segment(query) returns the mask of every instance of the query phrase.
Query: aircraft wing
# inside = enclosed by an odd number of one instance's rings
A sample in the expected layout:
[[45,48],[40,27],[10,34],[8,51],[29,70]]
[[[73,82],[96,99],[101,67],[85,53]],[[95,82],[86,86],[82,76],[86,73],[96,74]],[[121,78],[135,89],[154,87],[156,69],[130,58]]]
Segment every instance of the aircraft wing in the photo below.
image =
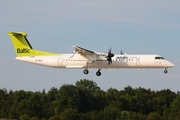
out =
[[82,55],[86,55],[84,54],[88,55],[86,54],[90,55],[95,54],[95,52],[82,48],[78,46],[71,46],[74,48],[75,52],[77,52]]

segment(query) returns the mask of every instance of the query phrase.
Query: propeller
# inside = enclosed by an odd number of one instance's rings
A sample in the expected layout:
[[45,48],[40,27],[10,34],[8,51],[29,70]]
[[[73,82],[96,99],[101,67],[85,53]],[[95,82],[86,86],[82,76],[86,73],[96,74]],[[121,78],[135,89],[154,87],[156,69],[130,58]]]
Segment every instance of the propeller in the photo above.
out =
[[108,49],[108,56],[107,57],[108,65],[112,64],[112,57],[114,57],[114,55],[115,54],[111,53],[111,49],[112,48]]
[[124,54],[124,50],[123,52],[121,48],[120,54],[123,55]]

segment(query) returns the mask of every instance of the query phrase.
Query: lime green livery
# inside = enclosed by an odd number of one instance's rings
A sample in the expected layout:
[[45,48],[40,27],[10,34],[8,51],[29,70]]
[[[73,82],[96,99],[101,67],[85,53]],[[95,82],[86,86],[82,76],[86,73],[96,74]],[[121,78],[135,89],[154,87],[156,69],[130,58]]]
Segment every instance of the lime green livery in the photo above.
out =
[[24,56],[49,56],[54,55],[52,56],[61,55],[59,54],[48,52],[42,51],[33,49],[33,48],[29,42],[26,37],[28,35],[24,32],[8,32],[8,34],[10,37],[14,46],[15,51],[17,56],[19,57]]

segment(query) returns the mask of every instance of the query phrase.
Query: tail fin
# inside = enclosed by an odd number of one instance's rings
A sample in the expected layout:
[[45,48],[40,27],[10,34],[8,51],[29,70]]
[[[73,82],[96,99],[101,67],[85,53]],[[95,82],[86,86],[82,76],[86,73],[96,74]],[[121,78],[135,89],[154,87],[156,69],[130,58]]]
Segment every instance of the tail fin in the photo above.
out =
[[53,55],[59,55],[59,54],[48,52],[46,52],[38,50],[34,50],[30,43],[29,42],[26,37],[28,35],[24,32],[8,32],[8,34],[10,37],[14,46],[14,47],[16,54],[18,57],[23,56],[38,56]]

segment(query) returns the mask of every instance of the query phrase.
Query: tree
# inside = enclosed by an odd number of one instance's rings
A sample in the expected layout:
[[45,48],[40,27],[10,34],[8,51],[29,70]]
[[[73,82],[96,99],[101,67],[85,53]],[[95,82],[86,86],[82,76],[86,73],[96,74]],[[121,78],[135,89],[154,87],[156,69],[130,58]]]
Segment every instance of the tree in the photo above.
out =
[[173,92],[168,89],[159,91],[150,91],[152,90],[139,87],[135,89],[129,86],[125,87],[124,90],[117,91],[117,89],[111,88],[106,91],[101,90],[96,83],[90,80],[84,79],[83,80],[77,81],[75,85],[62,85],[59,89],[52,87],[46,94],[45,89],[41,91],[36,92],[20,90],[18,91],[14,91],[10,90],[9,92],[5,89],[0,89],[0,118],[16,119],[27,120],[48,120],[46,119],[55,120],[69,119],[90,120],[97,120],[101,119],[110,120],[121,120],[125,119],[140,120],[154,120],[158,119],[169,120],[180,120],[180,95]]
[[58,114],[65,110],[65,109],[70,108],[77,110],[78,110],[78,106],[80,103],[80,95],[78,90],[76,86],[72,85],[64,85],[59,89],[58,94],[56,97],[56,103],[55,103],[57,107],[55,108],[56,110],[55,109],[56,114]]
[[107,104],[106,95],[106,94],[103,90],[97,89],[96,89],[93,95],[95,100],[96,101],[92,101],[94,102],[95,110],[103,110]]
[[51,117],[50,116],[49,120],[60,120],[60,119],[59,115],[55,115]]
[[170,106],[171,114],[172,118],[174,119],[178,116],[180,115],[180,95],[177,95],[175,99],[173,101]]
[[152,112],[152,114],[151,112],[147,118],[147,120],[160,120],[161,118],[161,117],[158,112]]
[[40,120],[36,117],[32,117],[32,118],[29,119],[31,120]]
[[20,120],[30,120],[30,116],[26,114],[25,114],[21,116],[20,115]]
[[135,108],[132,107],[136,107],[136,103],[135,105],[133,101],[133,96],[131,96],[128,94],[124,95],[122,95],[119,97],[122,104],[121,107],[122,110],[126,110],[131,111]]
[[8,104],[7,102],[8,100],[8,94],[7,89],[3,88],[5,89],[0,89],[0,118],[7,118],[8,116],[8,109],[11,109],[8,107],[10,105],[10,102],[8,106]]
[[82,79],[81,80],[76,82],[76,86],[82,85],[86,87],[86,88],[92,92],[93,92],[97,89],[99,89],[101,88],[97,86],[96,82],[92,81],[93,80]]
[[139,87],[140,88],[137,88],[134,90],[135,94],[135,96],[134,96],[136,100],[136,104],[132,104],[135,105],[134,113],[136,111],[137,113],[137,111],[143,114],[147,114],[151,112],[152,110],[150,103],[153,97],[155,92],[150,90],[151,89],[147,89]]
[[120,99],[120,95],[118,90],[116,89],[111,88],[107,90],[106,94],[107,104],[109,104],[113,101],[116,101]]
[[87,113],[86,114],[86,119],[83,120],[104,120],[104,116],[103,111],[91,111]]
[[16,118],[18,118],[18,117],[15,112],[14,110],[16,109],[12,108],[12,106],[14,102],[14,93],[11,89],[8,94],[8,97],[6,102],[8,107],[9,108],[7,108],[9,112],[7,112],[8,114],[8,118],[14,119],[13,118],[15,119]]
[[70,108],[68,108],[64,110],[60,115],[60,120],[78,120],[79,119],[79,115],[77,111],[77,110]]
[[170,111],[166,104],[164,106],[163,115],[162,119],[164,120],[168,120]]
[[126,86],[128,87],[124,87],[125,92],[130,95],[133,96],[131,95],[135,95],[134,89],[130,86]]
[[165,90],[157,91],[154,96],[151,102],[151,105],[153,109],[153,111],[157,111],[162,117],[164,110],[165,105],[168,109],[170,106],[170,105],[175,97],[175,93],[171,91],[169,89]]
[[19,90],[21,91],[16,91],[14,95],[14,103],[11,108],[10,111],[10,116],[14,118],[14,117],[17,118],[18,116],[22,116],[27,115],[31,117],[40,117],[40,118],[44,116],[43,113],[43,109],[44,111],[43,107],[45,104],[46,103],[42,101],[41,97],[41,93],[39,92],[35,92],[34,94],[34,92]]
[[95,104],[94,106],[95,102],[94,104],[95,100],[94,97],[90,90],[88,89],[83,85],[78,85],[77,88],[79,93],[80,99],[79,98],[80,101],[78,105],[78,112],[83,113],[89,112],[89,111],[93,110],[94,107],[95,109]]
[[121,114],[121,120],[130,120],[130,115],[128,111],[122,111]]
[[130,114],[130,120],[147,120],[147,115],[143,115],[142,113],[136,112],[129,112]]
[[118,111],[116,110],[111,106],[108,106],[104,108],[104,119],[107,120],[115,120],[117,116]]
[[54,110],[56,106],[55,102],[56,104],[56,97],[58,94],[58,89],[54,87],[52,87],[48,92],[46,95],[45,94],[43,98],[46,98],[47,100],[45,105],[47,106],[44,106],[45,113],[45,117],[48,118],[49,118],[54,115]]

